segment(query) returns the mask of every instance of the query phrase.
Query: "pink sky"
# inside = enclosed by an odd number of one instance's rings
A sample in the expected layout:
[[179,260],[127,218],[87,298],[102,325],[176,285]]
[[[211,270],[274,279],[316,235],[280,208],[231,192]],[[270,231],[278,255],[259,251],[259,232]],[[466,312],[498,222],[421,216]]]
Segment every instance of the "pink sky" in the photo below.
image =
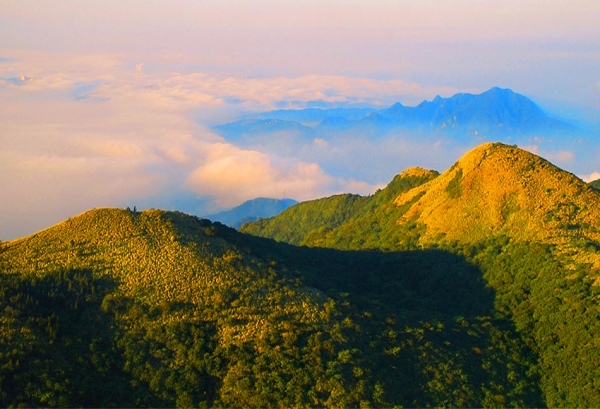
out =
[[[283,101],[323,101],[385,106],[397,101],[408,104],[461,92],[480,92],[494,86],[507,87],[533,98],[549,111],[578,121],[597,122],[600,115],[600,1],[351,1],[88,1],[4,0],[0,9],[0,190],[5,193],[0,208],[0,240],[27,234],[92,207],[142,204],[160,207],[176,207],[178,195],[199,199],[198,210],[232,206],[254,196],[289,196],[302,200],[345,191],[369,194],[412,163],[397,161],[382,180],[363,180],[327,173],[321,161],[337,149],[319,140],[313,147],[316,159],[309,161],[287,155],[236,147],[209,131],[210,124],[235,117],[240,111],[270,109]],[[364,142],[345,149],[379,149],[412,157],[434,169],[446,163],[444,155],[457,155],[438,146],[380,146]],[[532,145],[567,168],[578,165],[577,173],[590,175],[600,170],[597,163],[584,163],[571,152],[549,152]]]

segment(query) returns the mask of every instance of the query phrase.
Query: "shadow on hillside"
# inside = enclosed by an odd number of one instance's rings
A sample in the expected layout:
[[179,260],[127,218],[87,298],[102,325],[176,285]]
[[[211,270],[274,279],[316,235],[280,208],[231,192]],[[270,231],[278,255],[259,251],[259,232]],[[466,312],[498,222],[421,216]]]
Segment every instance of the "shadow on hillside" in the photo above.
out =
[[161,400],[153,400],[148,391],[135,387],[130,375],[124,371],[124,359],[116,344],[118,337],[113,315],[101,311],[101,305],[104,295],[113,290],[117,285],[111,280],[93,278],[90,270],[59,270],[39,278],[16,275],[0,274],[1,286],[0,308],[3,312],[4,321],[1,326],[3,335],[0,345],[0,364],[2,368],[0,382],[0,407],[19,406],[37,407],[41,406],[62,407],[100,407],[137,406],[141,402],[151,405],[165,405]]
[[381,308],[385,313],[405,309],[413,312],[426,311],[429,315],[452,316],[481,316],[494,315],[494,292],[486,284],[478,267],[470,263],[463,257],[444,250],[430,249],[415,251],[385,252],[376,250],[352,251],[291,245],[249,235],[218,225],[221,230],[217,234],[262,259],[270,259],[302,273],[302,283],[316,288],[328,294],[345,293],[363,308]]
[[372,356],[372,372],[386,390],[397,391],[388,401],[410,406],[502,406],[511,403],[533,407],[544,406],[539,380],[531,373],[536,364],[536,356],[528,347],[509,319],[498,318],[494,311],[494,292],[486,283],[480,269],[461,256],[439,249],[393,252],[369,251],[343,251],[334,249],[298,247],[225,229],[218,234],[258,257],[285,266],[288,275],[300,279],[303,284],[319,289],[340,304],[346,304],[361,329],[356,341],[362,350],[380,350]]

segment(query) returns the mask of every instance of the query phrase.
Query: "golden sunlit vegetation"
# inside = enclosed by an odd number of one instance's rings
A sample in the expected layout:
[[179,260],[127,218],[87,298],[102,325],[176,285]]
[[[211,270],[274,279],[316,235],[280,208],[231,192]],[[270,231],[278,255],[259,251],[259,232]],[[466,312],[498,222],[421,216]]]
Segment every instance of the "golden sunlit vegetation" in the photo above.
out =
[[244,226],[244,233],[179,212],[95,209],[23,239],[0,244],[0,406],[107,407],[113,406],[210,407],[486,407],[600,407],[600,338],[600,286],[593,284],[599,275],[598,206],[600,193],[538,157],[510,146],[489,143],[469,153],[443,174],[416,168],[405,171],[373,196],[341,195],[296,205],[276,217]]
[[442,234],[450,241],[471,242],[483,239],[492,234],[503,233],[520,240],[539,240],[555,244],[564,243],[574,239],[600,241],[600,195],[575,176],[559,169],[542,158],[515,147],[498,144],[485,144],[469,152],[451,168],[434,180],[397,198],[396,204],[401,205],[420,195],[419,199],[404,216],[404,221],[416,217],[417,222],[427,226],[423,242]]

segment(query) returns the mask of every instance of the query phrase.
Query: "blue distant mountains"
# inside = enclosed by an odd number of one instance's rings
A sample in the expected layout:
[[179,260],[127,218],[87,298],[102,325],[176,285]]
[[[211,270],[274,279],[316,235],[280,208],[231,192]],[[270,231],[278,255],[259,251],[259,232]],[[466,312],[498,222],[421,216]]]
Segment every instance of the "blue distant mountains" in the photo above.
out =
[[265,198],[258,198],[249,200],[234,208],[205,216],[207,218],[215,222],[217,221],[228,226],[236,229],[245,223],[257,220],[261,218],[267,218],[275,216],[282,212],[289,207],[298,203],[296,200],[288,198],[281,199]]
[[437,96],[432,101],[425,101],[414,107],[404,105],[398,102],[385,109],[363,108],[335,108],[327,109],[311,108],[295,110],[276,110],[249,116],[237,121],[216,126],[215,130],[227,139],[242,141],[246,138],[260,135],[273,134],[285,135],[289,137],[311,139],[341,133],[382,136],[394,131],[411,131],[430,135],[437,134],[470,138],[501,139],[505,136],[520,137],[542,134],[551,136],[577,132],[577,128],[571,124],[552,117],[546,113],[530,99],[509,89],[495,87],[480,94],[460,93],[448,98]]

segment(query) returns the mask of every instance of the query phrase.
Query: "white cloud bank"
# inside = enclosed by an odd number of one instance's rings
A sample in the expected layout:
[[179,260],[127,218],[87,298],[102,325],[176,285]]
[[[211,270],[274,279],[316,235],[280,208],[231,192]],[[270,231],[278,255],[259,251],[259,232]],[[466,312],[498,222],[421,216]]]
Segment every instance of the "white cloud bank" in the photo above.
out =
[[381,81],[327,76],[283,77],[262,79],[210,74],[200,72],[182,73],[165,71],[146,73],[146,66],[139,63],[129,68],[115,55],[62,55],[4,50],[0,55],[9,56],[0,66],[0,187],[4,197],[0,207],[0,239],[4,240],[30,233],[92,207],[133,205],[137,202],[167,207],[179,202],[177,196],[196,197],[199,203],[188,206],[211,211],[219,207],[230,207],[257,196],[288,197],[304,200],[344,191],[369,194],[376,186],[360,181],[328,174],[315,162],[237,147],[212,134],[202,122],[213,120],[233,109],[268,109],[283,101],[312,101],[345,102],[350,95],[354,102],[373,103],[394,101],[401,95],[416,96],[433,92],[401,81]]
[[[0,50],[0,190],[4,193],[0,206],[0,241],[31,233],[93,207],[116,206],[176,208],[202,215],[258,196],[288,197],[305,200],[342,192],[369,194],[408,166],[430,166],[458,158],[464,147],[450,147],[439,141],[403,141],[393,138],[377,140],[325,140],[318,137],[298,151],[279,142],[250,149],[233,145],[210,131],[210,125],[234,119],[239,112],[280,108],[287,103],[292,108],[316,100],[334,103],[389,105],[397,101],[412,105],[435,95],[450,96],[459,90],[442,87],[427,87],[399,80],[380,80],[327,75],[281,76],[259,78],[242,75],[217,74],[195,70],[170,71],[169,66],[196,66],[195,61],[186,55],[174,55],[64,54],[28,51]],[[566,150],[555,154],[555,160],[573,162],[573,154]],[[388,179],[381,180],[381,168],[389,167]],[[411,158],[408,164],[400,159]]]
[[586,175],[581,175],[580,178],[586,182],[589,182],[587,183],[600,179],[600,171],[596,171]]

